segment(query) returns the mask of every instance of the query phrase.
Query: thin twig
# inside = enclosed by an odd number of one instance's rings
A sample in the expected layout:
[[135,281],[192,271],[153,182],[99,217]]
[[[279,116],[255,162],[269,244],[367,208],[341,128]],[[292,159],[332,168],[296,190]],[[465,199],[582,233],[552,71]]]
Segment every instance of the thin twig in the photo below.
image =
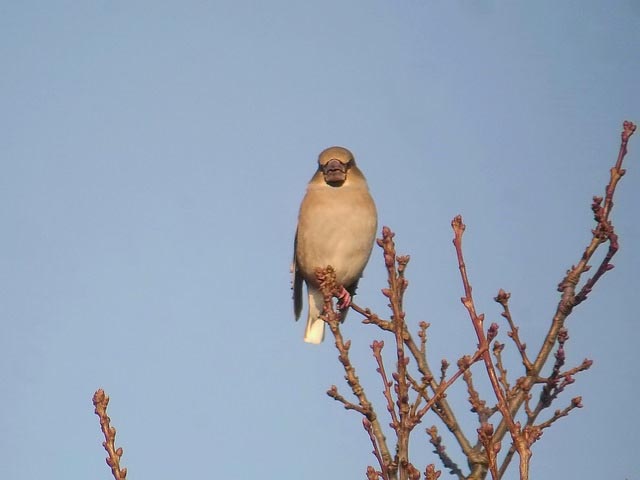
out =
[[435,447],[434,453],[436,453],[440,459],[445,468],[449,470],[451,474],[456,475],[461,480],[465,478],[463,473],[458,466],[448,455],[442,442],[442,438],[438,434],[437,427],[433,426],[425,430],[430,437],[430,443]]
[[393,376],[395,383],[395,392],[397,399],[398,416],[395,421],[395,427],[397,439],[395,463],[399,466],[399,480],[408,480],[410,475],[408,447],[409,449],[409,436],[414,424],[410,415],[409,394],[409,383],[407,379],[407,365],[409,360],[405,355],[404,346],[405,314],[402,308],[402,297],[408,283],[403,274],[410,257],[396,257],[393,239],[395,234],[387,227],[382,228],[382,238],[377,240],[378,245],[382,247],[385,265],[387,269],[388,287],[382,290],[383,295],[387,297],[390,302],[389,306],[392,313],[392,324],[396,342],[397,371]]
[[[478,340],[479,349],[483,350],[482,356],[488,377],[497,400],[497,406],[502,416],[502,421],[506,423],[512,439],[520,456],[520,475],[523,480],[528,479],[528,471],[531,452],[528,444],[524,441],[519,424],[515,422],[512,414],[509,410],[506,395],[502,388],[488,350],[490,337],[495,337],[498,325],[492,324],[486,335],[483,327],[484,315],[476,312],[475,306],[472,294],[472,288],[468,277],[462,249],[462,236],[466,228],[459,214],[452,220],[452,227],[454,231],[454,237],[453,241],[457,257],[465,295],[461,300],[468,312]],[[496,442],[501,441],[497,437]]]
[[379,446],[379,442],[373,430],[371,423],[366,417],[362,419],[364,429],[366,430],[368,434],[373,446],[373,450],[372,452],[378,461],[381,471],[376,473],[377,477],[381,477],[385,480],[389,480],[389,470]]
[[380,375],[382,379],[384,388],[383,393],[387,403],[387,409],[390,414],[392,421],[391,426],[396,432],[400,426],[400,422],[395,410],[391,389],[393,382],[388,379],[384,365],[381,353],[384,346],[384,341],[374,341],[371,347],[373,351],[373,354],[378,365],[377,371]]
[[506,319],[509,325],[510,329],[508,336],[513,340],[520,355],[527,374],[531,371],[532,365],[526,353],[526,344],[521,341],[519,335],[519,329],[515,324],[512,318],[508,303],[510,298],[511,294],[501,289],[500,289],[497,296],[493,299],[503,307],[503,311],[501,315]]
[[541,431],[546,428],[550,426],[559,419],[568,415],[570,411],[576,408],[582,408],[582,399],[580,396],[573,398],[570,405],[561,410],[556,410],[553,416],[548,420],[542,423],[537,426]]
[[99,417],[101,429],[106,440],[102,444],[108,454],[106,461],[107,465],[111,468],[112,474],[115,480],[126,480],[127,468],[120,468],[120,459],[123,454],[123,448],[115,448],[115,443],[116,431],[115,427],[110,426],[110,419],[107,414],[107,407],[109,402],[109,398],[105,393],[103,389],[98,389],[93,396],[93,404],[95,408],[95,412]]
[[479,394],[473,383],[473,378],[470,370],[464,372],[463,379],[467,386],[468,400],[471,406],[471,411],[476,413],[480,424],[484,423],[489,419],[490,409],[486,405],[486,401],[481,399]]

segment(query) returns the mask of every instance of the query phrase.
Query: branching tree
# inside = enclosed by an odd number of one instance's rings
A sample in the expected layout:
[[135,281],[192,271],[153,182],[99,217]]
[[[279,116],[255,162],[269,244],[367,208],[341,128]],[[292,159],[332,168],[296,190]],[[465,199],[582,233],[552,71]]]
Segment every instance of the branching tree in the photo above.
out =
[[[408,325],[403,307],[403,298],[408,285],[405,275],[409,257],[397,254],[392,230],[385,226],[378,244],[382,249],[389,285],[381,291],[389,301],[390,317],[386,319],[368,309],[352,305],[364,318],[363,323],[376,326],[391,335],[392,351],[385,350],[384,341],[374,341],[371,348],[384,389],[384,401],[395,437],[395,447],[392,453],[380,423],[378,414],[360,382],[349,357],[350,341],[344,339],[340,329],[339,316],[333,308],[332,299],[339,291],[332,268],[328,266],[316,272],[324,295],[324,315],[334,337],[339,358],[355,400],[347,400],[334,385],[327,393],[346,407],[363,415],[363,425],[371,440],[379,468],[367,467],[367,479],[402,480],[421,478],[421,473],[410,459],[410,434],[431,410],[454,437],[469,466],[467,472],[449,456],[435,425],[425,430],[443,466],[460,479],[484,479],[488,472],[494,480],[503,477],[515,454],[519,460],[520,480],[528,480],[532,446],[541,436],[543,431],[581,405],[581,397],[575,397],[541,421],[540,416],[574,380],[575,375],[589,368],[593,361],[585,359],[580,365],[567,368],[565,364],[565,344],[569,338],[565,323],[575,307],[585,301],[600,278],[614,266],[610,263],[618,248],[618,238],[610,218],[615,190],[625,171],[622,167],[629,139],[635,130],[635,124],[624,121],[618,160],[610,171],[610,178],[603,197],[595,196],[591,206],[596,224],[589,244],[584,250],[578,263],[570,268],[558,286],[560,298],[542,345],[533,356],[528,353],[509,308],[510,294],[500,289],[494,300],[501,305],[511,341],[518,351],[523,373],[517,378],[510,378],[502,355],[505,345],[497,340],[499,329],[498,323],[485,324],[484,315],[477,312],[463,253],[462,242],[465,226],[460,215],[452,220],[453,238],[464,294],[461,300],[467,311],[478,341],[476,350],[457,360],[457,370],[450,373],[448,361],[442,361],[437,379],[426,354],[428,323],[420,323],[415,337]],[[444,394],[450,386],[461,378],[465,382],[472,411],[477,415],[477,429],[473,432],[464,432]],[[490,384],[492,398],[483,398],[475,385],[473,375],[485,375]],[[584,274],[590,270],[592,257],[601,248],[608,249],[593,276],[581,283]],[[440,476],[432,463],[424,472],[424,477],[429,480]],[[554,362],[550,375],[543,375],[542,371],[555,348]],[[385,368],[384,354],[392,358],[396,369],[389,375]],[[515,419],[523,411],[525,422]],[[482,368],[471,369],[480,363]]]
[[[454,246],[463,289],[462,303],[467,311],[478,342],[476,350],[457,360],[455,372],[444,359],[436,372],[427,358],[427,322],[420,322],[414,334],[406,319],[402,300],[409,284],[405,277],[409,256],[397,255],[393,231],[386,227],[382,228],[382,237],[376,241],[382,250],[387,274],[387,286],[381,291],[388,300],[390,314],[388,318],[354,304],[350,307],[363,316],[363,323],[379,328],[392,346],[386,348],[383,340],[372,341],[371,350],[383,388],[383,396],[378,401],[387,410],[394,439],[393,449],[384,433],[378,411],[361,384],[349,355],[351,341],[344,338],[340,328],[340,316],[334,308],[332,299],[342,291],[342,286],[336,284],[334,269],[330,265],[316,271],[324,298],[323,316],[330,328],[352,397],[348,400],[334,384],[326,393],[347,408],[361,414],[363,426],[371,441],[377,466],[366,467],[367,480],[397,480],[438,479],[441,475],[434,464],[427,465],[422,473],[409,456],[411,435],[430,411],[453,436],[468,465],[460,466],[449,456],[436,425],[426,428],[426,434],[442,466],[459,479],[503,478],[514,457],[518,457],[520,480],[528,480],[532,446],[541,436],[543,431],[581,405],[581,397],[575,397],[554,411],[543,416],[577,374],[589,368],[593,362],[587,359],[573,368],[565,366],[565,345],[569,338],[565,323],[575,307],[585,301],[602,276],[614,266],[610,263],[618,248],[618,240],[610,216],[617,184],[626,171],[621,166],[627,151],[627,142],[637,127],[632,123],[624,121],[618,160],[610,171],[610,178],[603,197],[595,196],[591,206],[596,224],[590,241],[577,264],[572,266],[558,285],[560,298],[541,347],[532,356],[528,351],[509,308],[510,294],[500,288],[494,300],[501,306],[508,336],[518,354],[522,374],[516,378],[510,377],[502,354],[506,346],[498,340],[499,327],[497,323],[486,325],[484,315],[477,312],[462,247],[465,226],[460,215],[452,220]],[[106,412],[109,398],[99,389],[92,398],[106,441],[102,443],[108,454],[107,461],[116,480],[125,480],[127,469],[119,467],[123,449],[115,446],[115,431]],[[451,385],[460,380],[465,384],[471,409],[477,415],[477,428],[472,432],[464,432],[445,394]],[[590,269],[593,255],[602,248],[607,248],[604,257],[591,277],[584,281],[583,277]],[[488,379],[491,398],[484,398],[473,375]],[[552,370],[546,377],[542,372],[554,350]],[[394,365],[393,371],[388,371],[385,365]]]

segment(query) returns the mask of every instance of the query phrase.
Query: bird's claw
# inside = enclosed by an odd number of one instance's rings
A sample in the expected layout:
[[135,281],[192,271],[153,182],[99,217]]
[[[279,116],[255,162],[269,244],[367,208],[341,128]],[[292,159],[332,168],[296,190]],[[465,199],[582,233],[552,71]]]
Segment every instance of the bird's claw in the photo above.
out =
[[351,296],[349,292],[342,286],[340,291],[337,295],[338,301],[339,299],[337,306],[339,310],[343,311],[347,309],[348,309],[351,304]]

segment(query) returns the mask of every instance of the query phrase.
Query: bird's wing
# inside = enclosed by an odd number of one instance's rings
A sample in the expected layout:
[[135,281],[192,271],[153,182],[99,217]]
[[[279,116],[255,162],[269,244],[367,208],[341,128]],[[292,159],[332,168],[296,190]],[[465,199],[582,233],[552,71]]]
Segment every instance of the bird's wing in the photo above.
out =
[[302,308],[302,288],[303,278],[297,264],[297,230],[294,241],[294,251],[292,264],[293,276],[293,299],[295,320],[297,320],[300,316]]

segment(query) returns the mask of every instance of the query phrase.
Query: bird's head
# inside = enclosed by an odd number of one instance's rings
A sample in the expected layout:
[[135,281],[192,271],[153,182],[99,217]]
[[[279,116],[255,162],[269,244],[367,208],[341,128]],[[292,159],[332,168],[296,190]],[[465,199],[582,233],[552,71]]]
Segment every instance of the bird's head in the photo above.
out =
[[318,159],[319,171],[323,173],[324,181],[329,185],[335,187],[341,186],[347,179],[350,169],[355,167],[355,161],[352,153],[348,149],[341,147],[335,146],[326,149],[321,152]]

